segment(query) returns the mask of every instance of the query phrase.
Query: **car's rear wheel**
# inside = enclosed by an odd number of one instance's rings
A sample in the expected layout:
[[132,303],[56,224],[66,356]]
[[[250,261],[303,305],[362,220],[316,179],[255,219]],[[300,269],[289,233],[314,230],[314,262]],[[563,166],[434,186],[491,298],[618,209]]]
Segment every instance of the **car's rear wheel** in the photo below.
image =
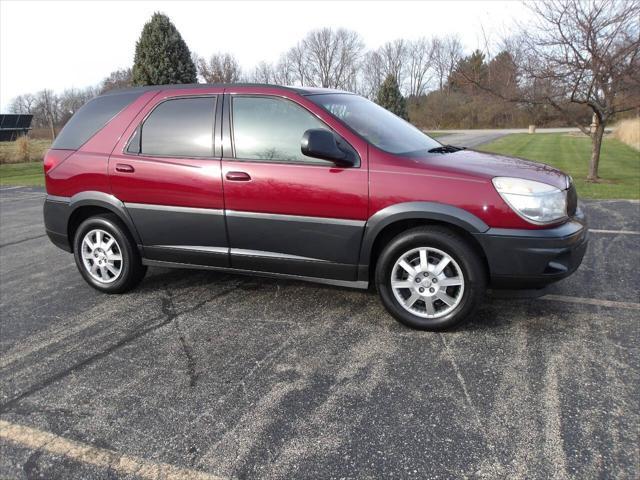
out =
[[376,285],[384,306],[400,322],[412,328],[427,330],[443,330],[454,326],[463,322],[481,301],[486,289],[486,274],[484,265],[475,249],[456,233],[444,227],[435,226],[414,228],[396,237],[385,247],[378,260],[376,271]]
[[142,265],[140,256],[135,244],[126,230],[117,217],[111,213],[89,218],[82,222],[76,231],[74,239],[74,255],[77,267],[87,283],[98,290],[107,293],[123,293],[135,287],[142,279],[146,272],[146,267]]

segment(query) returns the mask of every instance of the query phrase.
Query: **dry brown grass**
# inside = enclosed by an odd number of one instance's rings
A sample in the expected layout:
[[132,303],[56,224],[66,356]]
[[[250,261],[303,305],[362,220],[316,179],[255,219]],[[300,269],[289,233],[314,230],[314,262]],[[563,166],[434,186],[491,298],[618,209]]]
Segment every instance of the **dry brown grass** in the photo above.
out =
[[31,147],[29,138],[25,135],[18,138],[15,142],[14,153],[14,157],[17,162],[29,162]]
[[615,127],[614,135],[617,139],[637,150],[640,150],[640,118],[635,118],[633,119],[628,119],[618,122]]
[[6,164],[42,161],[45,152],[50,148],[51,140],[32,139],[27,136],[22,136],[15,141],[7,142],[0,142],[0,164]]

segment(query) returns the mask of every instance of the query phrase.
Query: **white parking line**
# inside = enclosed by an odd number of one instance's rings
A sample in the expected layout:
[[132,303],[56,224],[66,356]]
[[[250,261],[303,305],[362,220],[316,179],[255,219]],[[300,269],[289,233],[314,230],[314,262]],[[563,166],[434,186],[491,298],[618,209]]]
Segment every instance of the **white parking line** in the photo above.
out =
[[10,196],[0,196],[0,202],[4,204],[14,202],[21,202],[25,200],[36,199],[43,199],[45,198],[44,194],[38,194],[28,193],[20,193],[17,195],[14,194]]
[[624,302],[597,299],[557,295],[548,294],[538,298],[538,299],[570,303],[583,304],[608,307],[636,310],[640,310],[640,303]]
[[640,231],[617,230],[593,229],[589,229],[590,234],[591,233],[613,234],[634,235],[640,235]]
[[83,463],[113,470],[122,475],[130,475],[146,479],[183,480],[222,480],[222,477],[195,470],[182,468],[168,464],[155,462],[132,456],[66,439],[60,436],[41,430],[0,420],[0,437],[16,444],[38,451],[42,451],[56,455],[61,455]]

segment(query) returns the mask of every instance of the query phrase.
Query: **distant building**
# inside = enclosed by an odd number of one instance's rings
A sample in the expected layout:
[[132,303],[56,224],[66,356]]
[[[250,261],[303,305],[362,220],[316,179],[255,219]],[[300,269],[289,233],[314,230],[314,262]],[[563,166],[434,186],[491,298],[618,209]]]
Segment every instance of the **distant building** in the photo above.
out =
[[31,128],[31,124],[33,115],[27,114],[0,114],[0,141],[12,141],[18,138],[19,136],[27,134]]

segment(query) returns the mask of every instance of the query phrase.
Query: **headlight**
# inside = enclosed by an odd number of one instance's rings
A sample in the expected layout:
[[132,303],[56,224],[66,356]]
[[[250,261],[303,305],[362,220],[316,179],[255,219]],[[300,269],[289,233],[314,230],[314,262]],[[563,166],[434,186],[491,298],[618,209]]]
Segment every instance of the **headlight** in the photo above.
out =
[[513,210],[527,221],[538,224],[545,224],[554,222],[567,216],[567,207],[566,192],[550,185],[534,181],[516,178],[504,177],[496,177],[492,179],[494,186],[500,195]]

